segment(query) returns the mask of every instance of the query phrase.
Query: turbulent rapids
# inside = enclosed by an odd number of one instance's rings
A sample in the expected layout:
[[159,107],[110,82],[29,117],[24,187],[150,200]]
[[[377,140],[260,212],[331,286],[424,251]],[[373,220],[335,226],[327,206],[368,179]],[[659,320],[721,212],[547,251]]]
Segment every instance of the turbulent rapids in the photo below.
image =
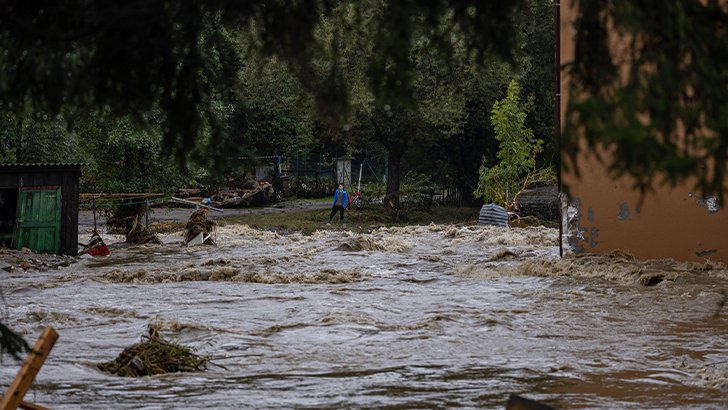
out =
[[[34,402],[56,409],[91,408],[300,408],[458,407],[502,409],[509,393],[523,394],[559,408],[639,408],[710,409],[723,406],[728,388],[728,311],[720,310],[728,284],[728,271],[724,265],[633,260],[623,254],[558,257],[558,231],[551,229],[436,225],[375,229],[366,234],[322,229],[311,235],[279,233],[240,225],[218,226],[213,235],[216,246],[182,247],[182,232],[162,237],[160,244],[125,247],[111,245],[110,257],[85,260],[50,272],[18,271],[3,276],[2,291],[6,299],[8,324],[32,341],[46,325],[55,327],[61,337],[36,381]],[[113,359],[121,350],[136,343],[149,325],[213,358],[205,373],[164,375],[124,380],[100,372],[95,365]],[[0,372],[0,381],[7,387],[18,368],[6,360]],[[123,239],[104,235],[108,245]]]

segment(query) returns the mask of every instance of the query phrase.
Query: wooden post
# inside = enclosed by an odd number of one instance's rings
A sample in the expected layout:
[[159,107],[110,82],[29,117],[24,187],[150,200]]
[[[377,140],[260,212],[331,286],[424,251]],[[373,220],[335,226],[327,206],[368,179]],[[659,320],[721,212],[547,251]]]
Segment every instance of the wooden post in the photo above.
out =
[[145,200],[145,226],[147,230],[149,227],[149,200],[147,197]]
[[44,408],[31,403],[23,402],[23,398],[31,386],[36,376],[59,336],[57,332],[51,327],[47,327],[43,332],[33,348],[33,351],[29,354],[20,370],[0,402],[0,410],[15,410],[19,407],[24,409],[39,410],[43,410]]

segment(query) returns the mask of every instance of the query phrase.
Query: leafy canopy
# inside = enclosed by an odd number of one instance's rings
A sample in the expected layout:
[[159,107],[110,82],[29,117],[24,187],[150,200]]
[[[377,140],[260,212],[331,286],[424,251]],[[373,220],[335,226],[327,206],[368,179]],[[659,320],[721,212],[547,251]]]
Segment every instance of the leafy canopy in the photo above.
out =
[[[226,116],[214,107],[231,92],[242,86],[237,72],[242,62],[236,37],[242,30],[255,37],[251,47],[267,56],[279,56],[313,96],[319,115],[333,122],[342,122],[351,108],[345,84],[335,63],[322,72],[315,70],[312,63],[326,60],[329,54],[338,60],[336,36],[327,41],[315,35],[322,17],[330,14],[338,3],[324,0],[238,1],[212,0],[154,0],[121,2],[109,0],[6,0],[0,6],[0,113],[23,115],[41,112],[52,117],[60,113],[72,120],[88,110],[99,112],[108,108],[116,118],[157,109],[162,113],[163,150],[176,156],[180,163],[191,160],[204,161],[215,152],[220,160],[226,157],[219,149],[228,137]],[[366,76],[371,79],[370,89],[375,97],[407,102],[414,101],[411,91],[410,33],[419,24],[438,27],[444,14],[451,16],[446,25],[432,35],[432,46],[446,56],[451,52],[450,31],[456,27],[463,32],[466,47],[482,56],[491,51],[508,58],[513,48],[512,9],[520,1],[462,0],[388,0],[366,28],[374,34],[373,58],[368,61]],[[367,1],[352,2],[355,14],[361,15],[368,7]],[[199,149],[195,140],[205,133],[210,149]]]

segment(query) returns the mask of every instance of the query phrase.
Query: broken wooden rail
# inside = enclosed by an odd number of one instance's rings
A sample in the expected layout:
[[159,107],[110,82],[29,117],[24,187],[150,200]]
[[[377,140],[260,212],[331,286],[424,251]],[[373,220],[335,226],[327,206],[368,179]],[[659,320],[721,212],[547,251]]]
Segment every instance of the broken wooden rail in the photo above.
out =
[[43,331],[5,394],[0,401],[0,410],[14,410],[18,408],[30,410],[50,410],[41,406],[23,401],[25,395],[31,386],[35,378],[57,340],[59,336],[57,332],[51,327],[47,327]]

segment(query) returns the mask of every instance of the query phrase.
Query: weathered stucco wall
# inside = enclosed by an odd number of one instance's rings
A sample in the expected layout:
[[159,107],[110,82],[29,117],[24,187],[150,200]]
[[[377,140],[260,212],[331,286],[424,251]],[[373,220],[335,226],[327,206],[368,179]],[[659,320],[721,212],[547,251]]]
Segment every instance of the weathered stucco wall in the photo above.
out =
[[[638,190],[632,189],[633,182],[628,176],[615,180],[608,176],[608,164],[611,158],[607,149],[601,150],[600,155],[605,162],[600,162],[594,154],[582,148],[578,158],[578,178],[574,169],[562,171],[562,183],[568,186],[571,211],[565,210],[565,250],[575,252],[600,252],[609,253],[617,250],[631,254],[640,259],[670,258],[682,261],[711,261],[728,263],[728,209],[721,209],[715,198],[699,198],[693,191],[694,181],[688,181],[673,188],[656,185],[654,191],[642,195]],[[573,4],[579,0],[561,0],[560,58],[562,67],[574,60],[574,25],[575,15]],[[561,74],[561,123],[564,124],[569,95],[570,79],[564,70]]]

